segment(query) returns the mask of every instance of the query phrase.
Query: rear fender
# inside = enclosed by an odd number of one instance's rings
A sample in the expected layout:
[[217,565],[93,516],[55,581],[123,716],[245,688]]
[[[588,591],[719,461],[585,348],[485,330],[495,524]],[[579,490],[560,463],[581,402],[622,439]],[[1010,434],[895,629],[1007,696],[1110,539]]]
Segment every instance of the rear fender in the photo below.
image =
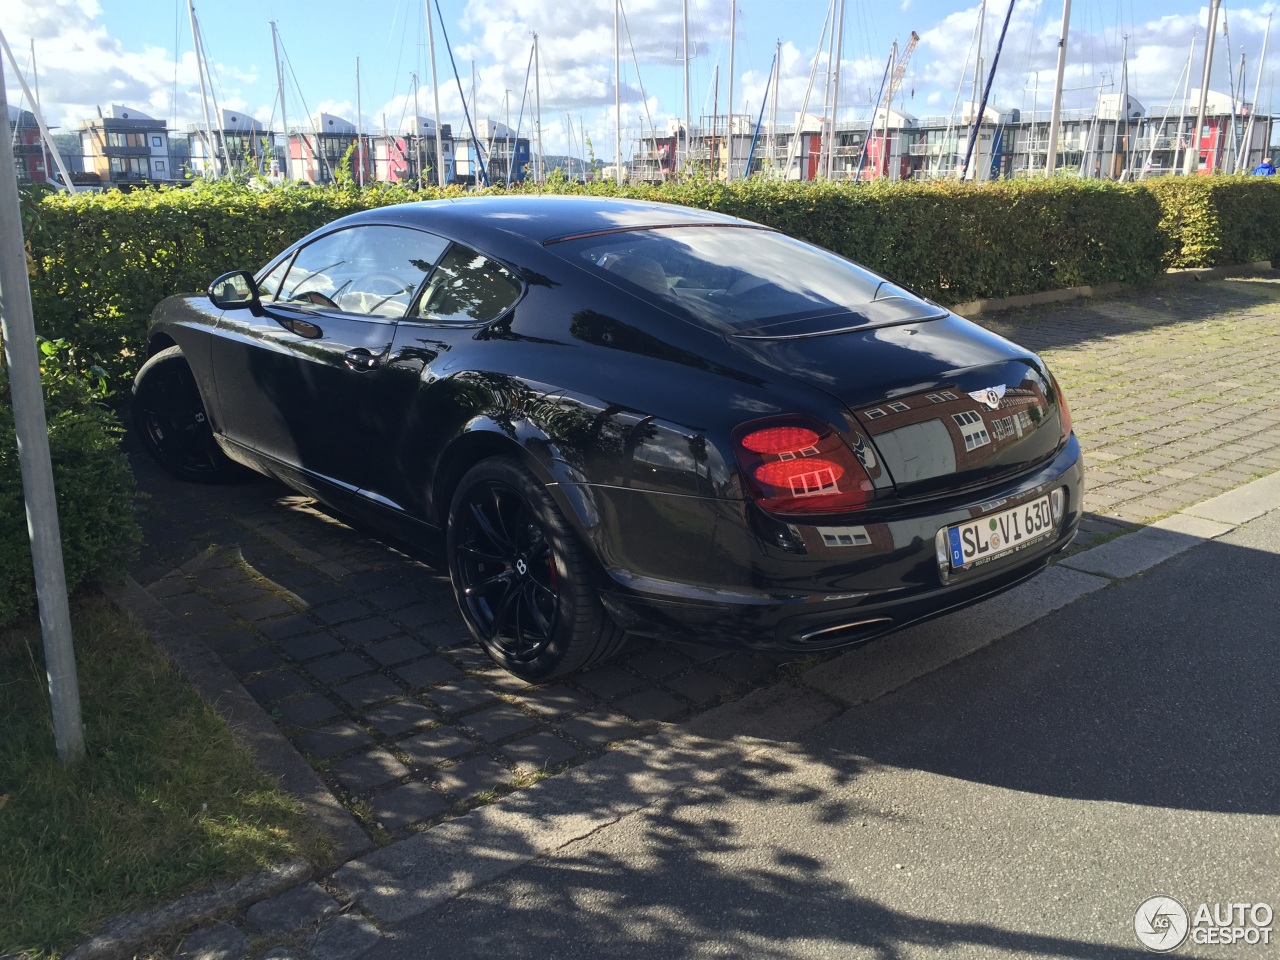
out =
[[500,424],[488,417],[478,417],[470,422],[465,430],[445,448],[438,463],[427,509],[432,522],[444,529],[447,525],[449,507],[461,479],[472,466],[488,457],[505,456],[521,461],[544,484],[562,512],[585,542],[592,544],[594,553],[601,514],[590,488],[576,469],[557,456],[554,445],[537,425],[526,419]]

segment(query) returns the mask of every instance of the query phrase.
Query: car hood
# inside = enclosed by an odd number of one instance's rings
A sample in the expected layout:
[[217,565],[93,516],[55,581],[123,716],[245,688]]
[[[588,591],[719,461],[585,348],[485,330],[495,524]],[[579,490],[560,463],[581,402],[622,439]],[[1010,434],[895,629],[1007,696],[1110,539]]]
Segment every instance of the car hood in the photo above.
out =
[[769,337],[767,328],[728,338],[735,348],[775,371],[822,390],[842,401],[873,441],[901,497],[924,496],[1014,475],[1052,457],[1063,441],[1062,418],[1058,397],[1041,362],[1034,354],[962,318],[945,312],[935,319],[834,328],[826,333],[778,329]]

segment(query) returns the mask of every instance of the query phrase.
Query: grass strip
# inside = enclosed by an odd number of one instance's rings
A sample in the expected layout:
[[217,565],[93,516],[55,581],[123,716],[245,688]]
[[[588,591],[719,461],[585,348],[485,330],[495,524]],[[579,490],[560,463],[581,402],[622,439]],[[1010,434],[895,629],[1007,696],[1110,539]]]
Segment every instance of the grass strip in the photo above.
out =
[[327,854],[327,841],[292,800],[257,769],[247,751],[235,742],[217,714],[187,685],[170,662],[131,621],[99,596],[76,600],[72,611],[87,750],[85,761],[64,769],[55,753],[40,635],[35,625],[0,632],[0,922],[0,956],[56,957],[116,915],[153,907],[183,892],[296,856],[319,863]]

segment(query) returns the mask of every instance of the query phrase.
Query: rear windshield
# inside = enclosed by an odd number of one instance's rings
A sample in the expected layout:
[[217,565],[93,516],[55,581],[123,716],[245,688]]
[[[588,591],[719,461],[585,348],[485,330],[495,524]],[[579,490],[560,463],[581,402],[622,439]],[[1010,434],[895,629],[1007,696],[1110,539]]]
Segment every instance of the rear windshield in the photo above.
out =
[[763,228],[701,227],[668,227],[612,233],[556,242],[548,248],[573,261],[606,274],[610,280],[644,298],[675,307],[690,318],[720,332],[744,334],[801,318],[848,315],[856,325],[866,305],[890,296],[919,300],[855,263],[793,238]]

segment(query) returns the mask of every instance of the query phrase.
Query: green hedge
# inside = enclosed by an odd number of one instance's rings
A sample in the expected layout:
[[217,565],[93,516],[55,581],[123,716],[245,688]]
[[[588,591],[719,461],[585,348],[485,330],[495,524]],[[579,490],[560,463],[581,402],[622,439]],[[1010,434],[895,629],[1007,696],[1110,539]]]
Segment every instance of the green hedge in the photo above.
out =
[[1280,259],[1280,211],[1280,178],[1236,176],[1232,177],[1169,177],[1157,179],[1143,185],[1159,201],[1162,211],[1160,230],[1168,239],[1168,253],[1164,265],[1176,268],[1232,265]]
[[[639,187],[551,182],[546,191],[636,197],[706,208],[765,223],[848,256],[933,299],[952,304],[1080,285],[1150,281],[1168,267],[1221,265],[1272,258],[1280,247],[1280,178],[1240,177],[1166,178],[1130,185],[1064,177],[976,184],[945,181],[862,184],[777,182],[757,179],[731,184],[694,181]],[[33,295],[40,333],[72,343],[81,363],[99,363],[120,386],[140,365],[144,334],[154,305],[169,294],[202,289],[215,275],[233,268],[256,269],[287,244],[335,218],[363,208],[462,193],[457,189],[417,193],[395,186],[256,189],[229,181],[178,189],[49,196],[28,206],[26,217]]]
[[[118,442],[121,430],[114,414],[103,402],[107,393],[102,376],[84,375],[69,369],[69,353],[64,343],[42,342],[42,377],[47,399],[48,432],[67,584],[71,591],[82,584],[105,581],[121,575],[141,538],[134,512],[136,485]],[[0,627],[25,619],[35,607],[35,589],[12,407],[5,367],[0,363]]]

